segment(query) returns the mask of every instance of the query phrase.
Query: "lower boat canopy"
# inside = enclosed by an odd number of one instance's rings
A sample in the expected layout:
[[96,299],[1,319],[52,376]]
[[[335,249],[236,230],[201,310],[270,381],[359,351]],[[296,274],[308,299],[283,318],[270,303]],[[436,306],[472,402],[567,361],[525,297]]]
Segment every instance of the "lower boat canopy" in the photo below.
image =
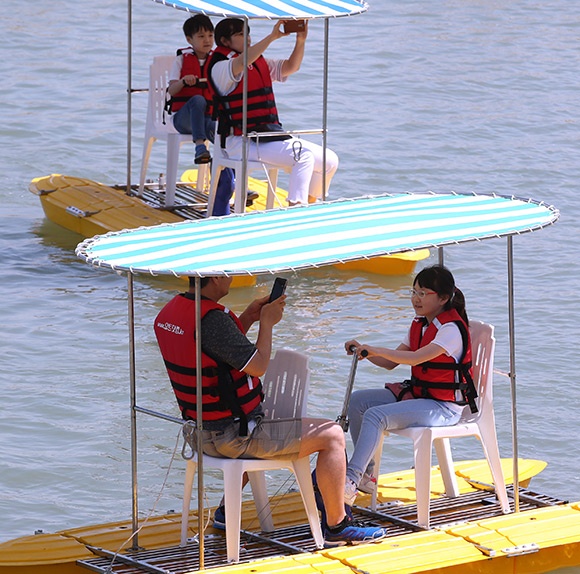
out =
[[555,222],[559,216],[557,208],[529,200],[494,195],[422,194],[406,193],[320,203],[309,206],[258,212],[115,232],[83,241],[76,249],[77,256],[94,265],[133,272],[198,276],[263,274],[303,269],[426,248],[518,234],[538,229]]

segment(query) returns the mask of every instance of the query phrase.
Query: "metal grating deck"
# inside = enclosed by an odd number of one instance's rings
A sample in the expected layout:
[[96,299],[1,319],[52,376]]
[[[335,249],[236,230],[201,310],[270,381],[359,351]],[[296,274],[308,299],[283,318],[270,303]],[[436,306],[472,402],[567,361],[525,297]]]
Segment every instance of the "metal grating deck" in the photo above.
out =
[[[175,547],[153,550],[131,551],[116,557],[111,564],[112,555],[78,561],[79,565],[97,573],[108,574],[140,574],[147,573],[170,574],[182,574],[196,570],[199,566],[198,544],[192,543],[185,548]],[[278,529],[270,533],[242,531],[240,562],[249,562],[253,560],[302,552],[312,552],[316,550],[308,524]],[[476,521],[503,515],[499,504],[491,492],[477,491],[451,499],[445,497],[431,501],[431,522],[433,527],[458,522]],[[367,524],[379,525],[386,528],[389,538],[423,530],[416,522],[416,505],[384,506],[376,512],[360,507],[353,507],[355,518]],[[205,569],[227,565],[225,535],[213,534],[205,537]],[[520,511],[524,512],[545,506],[564,505],[565,501],[520,488]]]
[[[194,184],[178,183],[176,184],[175,197],[175,205],[169,209],[175,214],[187,220],[198,219],[202,219],[206,217],[208,199],[208,195],[207,191],[197,191]],[[145,185],[142,196],[142,200],[155,209],[165,209],[165,190],[159,188],[157,184],[149,184]],[[112,188],[125,190],[125,186],[115,185]],[[138,193],[138,186],[134,185],[132,188],[136,196]],[[252,200],[248,199],[245,206],[248,207],[252,205]],[[250,190],[250,193],[257,193]]]

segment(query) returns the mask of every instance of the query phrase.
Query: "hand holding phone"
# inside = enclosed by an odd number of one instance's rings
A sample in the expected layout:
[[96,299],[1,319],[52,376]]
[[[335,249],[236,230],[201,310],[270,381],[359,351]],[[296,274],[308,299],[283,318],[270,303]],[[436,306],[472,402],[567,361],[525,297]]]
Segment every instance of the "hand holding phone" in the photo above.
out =
[[279,277],[276,277],[270,294],[269,303],[270,303],[282,296],[285,292],[287,283],[287,279]]
[[305,20],[285,20],[284,23],[284,33],[289,34],[287,33],[292,33],[301,32],[305,30]]

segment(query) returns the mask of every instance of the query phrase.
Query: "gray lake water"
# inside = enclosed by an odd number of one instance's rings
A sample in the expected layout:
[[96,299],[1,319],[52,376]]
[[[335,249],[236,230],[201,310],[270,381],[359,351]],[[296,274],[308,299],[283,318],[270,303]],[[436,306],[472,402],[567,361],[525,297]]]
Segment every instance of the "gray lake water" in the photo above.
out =
[[[534,488],[569,500],[580,500],[577,404],[580,394],[573,372],[579,355],[573,323],[578,317],[579,279],[578,194],[580,6],[568,0],[443,0],[437,3],[399,0],[373,3],[366,14],[330,22],[329,144],[342,160],[330,192],[334,198],[376,193],[423,190],[510,194],[542,200],[560,208],[561,218],[555,226],[514,239],[519,441],[520,457],[548,460],[550,466],[531,483]],[[130,495],[126,283],[123,277],[91,269],[73,255],[80,238],[45,220],[38,198],[26,191],[31,178],[58,172],[116,184],[126,180],[126,5],[114,0],[91,3],[5,0],[0,28],[1,77],[0,268],[1,363],[0,442],[0,541],[28,534],[130,517]],[[311,355],[312,375],[309,412],[334,419],[340,412],[350,361],[342,352],[342,341],[354,336],[369,342],[398,345],[413,313],[406,294],[412,277],[384,277],[322,269],[289,276],[287,313],[276,331],[275,345],[298,349]],[[496,369],[508,372],[506,240],[496,240],[445,249],[446,261],[467,297],[469,316],[496,324]],[[184,282],[138,278],[136,286],[139,403],[175,414],[174,400],[160,361],[151,325],[156,313]],[[180,507],[183,472],[179,455],[167,473],[176,443],[177,427],[168,423],[140,418],[140,510],[146,516],[159,496],[156,512]],[[276,90],[281,119],[291,129],[319,127],[321,119],[323,24],[313,22],[302,70]],[[185,14],[146,0],[134,0],[134,87],[146,87],[150,59],[184,45],[181,29]],[[496,373],[495,403],[502,456],[512,456],[509,381]],[[146,94],[133,97],[133,178],[137,177],[143,135]],[[385,448],[383,470],[410,467],[411,444],[393,439]],[[405,377],[405,367],[386,375],[362,363],[357,376],[357,388]],[[255,289],[237,289],[226,301],[234,310],[269,290],[271,278],[260,278]],[[482,458],[478,443],[467,441],[455,447],[456,458]],[[282,57],[290,53],[292,41],[281,38],[267,53]],[[151,175],[164,171],[163,146],[158,145],[151,163]],[[210,481],[207,498],[214,504],[219,497],[220,481]],[[252,23],[253,38],[261,38],[272,24]],[[185,146],[180,167],[187,168],[192,157]]]

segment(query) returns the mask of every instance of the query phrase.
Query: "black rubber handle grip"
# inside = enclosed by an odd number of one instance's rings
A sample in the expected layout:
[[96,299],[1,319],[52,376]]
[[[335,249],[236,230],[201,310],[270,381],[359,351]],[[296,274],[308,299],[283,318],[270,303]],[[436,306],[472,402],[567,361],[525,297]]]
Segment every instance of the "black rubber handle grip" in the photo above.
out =
[[[364,350],[363,350],[360,355],[363,358],[368,356],[368,351]],[[356,348],[353,344],[349,347],[349,351],[353,353],[355,352]]]

